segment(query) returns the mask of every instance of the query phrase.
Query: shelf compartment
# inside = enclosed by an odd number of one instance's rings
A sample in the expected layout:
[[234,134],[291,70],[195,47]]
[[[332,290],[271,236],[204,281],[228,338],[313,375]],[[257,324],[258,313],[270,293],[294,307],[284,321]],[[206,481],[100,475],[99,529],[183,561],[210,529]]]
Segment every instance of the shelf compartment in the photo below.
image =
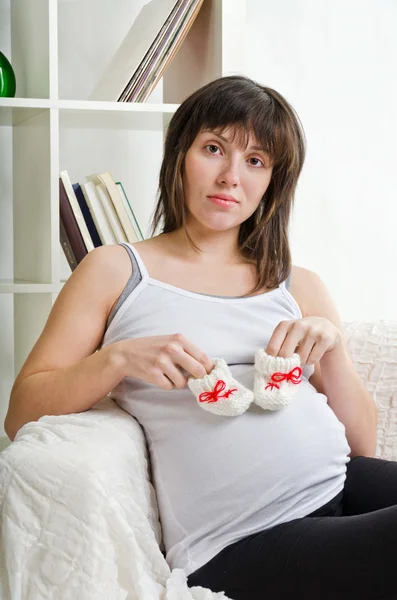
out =
[[107,102],[75,101],[59,100],[57,104],[59,108],[60,127],[67,128],[96,129],[141,130],[163,131],[167,127],[169,122],[179,105],[173,104],[118,103]]
[[13,186],[13,229],[14,249],[13,256],[14,262],[13,277],[18,280],[26,280],[36,282],[53,283],[51,243],[51,218],[50,167],[51,163],[50,142],[50,110],[45,111],[27,120],[12,128]]
[[20,293],[24,294],[29,293],[59,293],[63,286],[64,282],[56,283],[46,283],[34,282],[26,280],[10,279],[0,279],[0,294],[9,294]]
[[26,359],[43,330],[56,297],[50,293],[32,294],[28,293],[14,295],[13,309],[14,313],[14,345],[15,351],[14,368],[16,375],[20,371]]
[[11,49],[11,63],[15,72],[16,82],[16,95],[20,97],[41,98],[49,98],[50,65],[49,52],[50,31],[49,27],[50,19],[50,8],[52,3],[47,0],[10,0]]
[[24,98],[0,98],[0,126],[13,126],[18,125],[36,116],[50,108],[49,99],[48,101],[37,99],[31,100]]
[[[144,235],[146,235],[156,199],[158,179],[162,158],[164,139],[164,133],[162,124],[163,114],[150,115],[161,120],[154,129],[139,130],[128,127],[123,120],[115,122],[112,115],[93,115],[93,111],[89,111],[87,115],[79,115],[76,124],[75,115],[65,114],[60,110],[59,121],[59,171],[67,170],[72,183],[85,183],[90,175],[101,172],[110,171],[115,181],[121,181]],[[116,116],[123,117],[136,117],[140,115],[124,113]],[[60,273],[66,277],[65,269]],[[86,120],[95,117],[93,122]],[[126,123],[132,125],[131,120]]]

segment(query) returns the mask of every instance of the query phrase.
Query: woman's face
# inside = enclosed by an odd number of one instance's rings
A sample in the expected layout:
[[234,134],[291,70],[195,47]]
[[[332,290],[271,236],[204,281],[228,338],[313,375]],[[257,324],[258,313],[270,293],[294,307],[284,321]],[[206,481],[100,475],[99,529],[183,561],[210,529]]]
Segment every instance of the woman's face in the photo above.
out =
[[[212,230],[222,231],[237,228],[255,212],[271,180],[272,168],[268,155],[259,146],[251,133],[246,151],[238,145],[238,136],[236,135],[232,144],[232,131],[230,128],[221,135],[208,130],[200,132],[186,154],[183,181],[186,205],[188,209],[188,225],[194,222]],[[230,197],[235,200],[222,202],[222,196]]]

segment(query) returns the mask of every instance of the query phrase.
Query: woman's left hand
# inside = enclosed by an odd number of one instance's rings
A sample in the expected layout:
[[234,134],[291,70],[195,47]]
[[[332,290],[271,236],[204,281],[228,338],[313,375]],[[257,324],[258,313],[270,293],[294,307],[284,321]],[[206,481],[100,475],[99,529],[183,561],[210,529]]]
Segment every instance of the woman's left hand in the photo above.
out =
[[310,365],[320,361],[324,354],[337,348],[342,342],[342,335],[339,329],[327,319],[322,317],[306,317],[302,319],[281,321],[274,330],[265,352],[272,356],[279,356],[285,358],[291,357],[295,351],[300,356],[302,368],[305,364]]

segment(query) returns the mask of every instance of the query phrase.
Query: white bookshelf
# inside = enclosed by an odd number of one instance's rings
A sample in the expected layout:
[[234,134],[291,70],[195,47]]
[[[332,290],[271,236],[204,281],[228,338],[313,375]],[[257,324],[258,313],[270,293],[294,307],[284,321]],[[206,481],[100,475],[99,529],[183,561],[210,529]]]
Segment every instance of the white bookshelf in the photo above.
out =
[[[59,212],[58,179],[60,170],[67,169],[73,183],[86,181],[86,175],[103,170],[110,170],[115,178],[123,182],[143,229],[147,232],[155,201],[164,135],[170,119],[181,101],[197,88],[218,76],[244,72],[245,0],[205,0],[199,15],[175,58],[149,99],[144,103],[95,102],[86,100],[93,83],[105,66],[105,54],[110,59],[145,1],[106,0],[98,12],[95,0],[82,3],[63,0],[0,0],[0,48],[11,60],[17,79],[17,98],[0,98],[0,150],[2,158],[0,169],[1,200],[0,206],[0,438],[4,435],[3,425],[13,382],[44,326],[55,299],[71,272],[59,244]],[[99,36],[94,41],[80,38],[90,25],[99,29],[106,25],[99,21],[101,11],[104,19],[114,18],[114,23],[106,22],[109,39]],[[93,64],[92,59],[97,51],[103,64]],[[89,56],[86,52],[84,43],[91,43]],[[94,22],[87,23],[88,13]],[[5,440],[0,440],[0,449]]]

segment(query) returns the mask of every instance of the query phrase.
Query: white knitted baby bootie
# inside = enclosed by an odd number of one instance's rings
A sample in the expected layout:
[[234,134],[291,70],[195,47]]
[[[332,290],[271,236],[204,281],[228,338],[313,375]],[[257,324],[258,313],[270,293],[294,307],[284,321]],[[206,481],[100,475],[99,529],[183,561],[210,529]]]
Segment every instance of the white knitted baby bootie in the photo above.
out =
[[255,354],[254,402],[262,408],[266,410],[278,410],[287,406],[296,392],[301,381],[302,370],[300,366],[300,356],[295,352],[291,358],[274,357],[267,354],[263,349],[258,349]]
[[210,373],[201,378],[190,377],[188,380],[188,386],[195,396],[200,407],[215,414],[223,416],[238,416],[247,410],[254,398],[252,391],[247,389],[233,378],[228,366],[224,359],[212,358],[215,366]]

